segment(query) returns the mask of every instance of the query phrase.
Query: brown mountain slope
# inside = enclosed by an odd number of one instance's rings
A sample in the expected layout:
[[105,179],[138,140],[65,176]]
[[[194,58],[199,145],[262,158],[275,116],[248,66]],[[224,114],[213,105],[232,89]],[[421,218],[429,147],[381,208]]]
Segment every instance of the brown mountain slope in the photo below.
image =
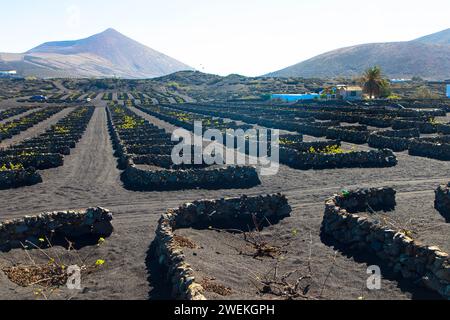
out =
[[419,38],[415,40],[414,41],[426,43],[437,44],[445,44],[450,45],[450,28],[447,29],[430,35],[429,35]]
[[22,54],[0,54],[0,69],[14,69],[24,76],[32,75],[40,77],[106,77],[117,76],[127,78],[149,78],[161,76],[183,70],[192,70],[192,68],[170,57],[141,44],[125,36],[113,29],[109,29],[101,33],[84,39],[72,41],[51,42],[45,43]]
[[450,45],[446,42],[450,34],[450,28],[439,33],[428,36],[412,41],[406,42],[378,43],[366,44],[343,48],[322,54],[306,61],[300,63],[272,73],[267,76],[292,77],[353,77],[361,75],[364,70],[371,66],[380,65],[386,75],[392,78],[409,78],[415,76],[420,76],[427,79],[446,79],[450,78]]

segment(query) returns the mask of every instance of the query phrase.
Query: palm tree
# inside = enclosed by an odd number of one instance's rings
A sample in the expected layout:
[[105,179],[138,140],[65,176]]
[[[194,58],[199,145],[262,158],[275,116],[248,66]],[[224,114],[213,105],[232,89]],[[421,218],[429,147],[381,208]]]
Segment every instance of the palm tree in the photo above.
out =
[[367,69],[364,74],[362,78],[362,82],[364,83],[364,92],[368,94],[371,99],[381,95],[382,89],[386,84],[386,82],[383,78],[382,75],[381,68],[377,66],[374,66],[374,67]]

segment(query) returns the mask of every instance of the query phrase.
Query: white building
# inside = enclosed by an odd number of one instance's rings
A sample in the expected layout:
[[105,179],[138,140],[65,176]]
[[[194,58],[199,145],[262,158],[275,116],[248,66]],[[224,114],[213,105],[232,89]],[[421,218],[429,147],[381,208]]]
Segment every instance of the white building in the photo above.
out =
[[0,77],[13,77],[17,75],[17,71],[15,70],[11,70],[9,71],[0,71]]
[[338,84],[338,85],[328,90],[328,99],[354,100],[362,100],[363,90],[360,86],[351,86],[344,84]]

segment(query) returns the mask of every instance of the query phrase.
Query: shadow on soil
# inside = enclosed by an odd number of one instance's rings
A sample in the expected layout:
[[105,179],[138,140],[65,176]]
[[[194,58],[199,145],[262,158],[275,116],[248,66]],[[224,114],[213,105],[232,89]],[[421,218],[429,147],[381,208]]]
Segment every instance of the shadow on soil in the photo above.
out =
[[166,279],[166,271],[158,262],[156,254],[156,243],[152,242],[146,254],[146,259],[147,279],[149,284],[150,290],[147,297],[151,300],[171,300],[171,294],[170,290],[171,286]]
[[[67,250],[70,248],[75,250],[79,250],[86,247],[96,246],[99,242],[100,237],[108,238],[112,234],[106,234],[102,236],[96,235],[86,235],[79,237],[68,237],[57,234],[49,239],[51,246],[56,247],[62,247]],[[44,250],[50,247],[46,241],[42,244],[38,241],[34,240],[30,242],[24,240],[18,245],[12,247],[8,245],[0,246],[0,252],[7,253],[13,250],[23,250],[22,244],[28,250],[38,250],[42,249]]]
[[436,208],[436,209],[439,213],[445,220],[446,223],[450,223],[450,213],[443,210],[440,210]]
[[411,294],[411,299],[416,300],[442,300],[442,297],[438,294],[420,286],[420,284],[416,284],[412,281],[404,278],[394,273],[391,267],[390,267],[379,258],[370,252],[362,252],[357,250],[349,249],[348,246],[338,242],[333,238],[325,234],[321,230],[321,239],[324,244],[333,248],[346,257],[354,260],[359,263],[366,263],[367,266],[376,265],[381,268],[383,278],[388,280],[397,282],[397,287],[403,292],[407,292]]

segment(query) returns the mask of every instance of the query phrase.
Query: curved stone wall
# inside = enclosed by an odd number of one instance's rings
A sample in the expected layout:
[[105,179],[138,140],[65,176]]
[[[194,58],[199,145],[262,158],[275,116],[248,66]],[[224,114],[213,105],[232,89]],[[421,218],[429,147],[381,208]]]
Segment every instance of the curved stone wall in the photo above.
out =
[[409,154],[415,156],[420,156],[440,160],[446,161],[450,161],[450,143],[447,141],[441,141],[441,138],[431,139],[423,138],[425,139],[416,139],[411,141],[409,149]]
[[411,138],[420,138],[420,131],[417,129],[407,129],[405,130],[379,131],[373,133],[369,136],[368,143],[370,147],[382,149],[390,149],[397,152],[408,150],[411,143]]
[[64,159],[63,155],[59,154],[34,154],[24,155],[18,154],[20,155],[0,157],[0,163],[12,163],[14,164],[19,163],[26,168],[32,167],[39,170],[44,170],[61,166],[64,164]]
[[357,214],[361,211],[374,210],[392,210],[395,206],[395,191],[391,188],[373,188],[375,189],[357,190],[345,195],[335,195],[326,201],[322,230],[326,234],[352,249],[372,252],[380,259],[387,263],[395,273],[416,283],[418,282],[441,295],[446,299],[450,299],[450,262],[449,255],[435,246],[427,246],[407,236],[403,231],[393,230]]
[[354,167],[389,167],[397,165],[397,159],[391,150],[386,149],[344,153],[332,154],[314,153],[300,152],[294,149],[284,148],[280,148],[280,162],[296,169],[306,170],[313,169],[351,168]]
[[168,281],[171,285],[172,296],[177,299],[192,300],[205,300],[203,287],[196,282],[193,269],[186,262],[182,249],[174,240],[174,230],[184,228],[195,228],[206,229],[210,227],[236,229],[243,228],[246,232],[249,225],[254,225],[254,218],[263,225],[268,225],[268,221],[272,224],[290,216],[291,209],[285,196],[280,194],[252,197],[245,196],[238,198],[214,200],[204,200],[187,203],[176,209],[170,209],[160,218],[156,232],[155,242],[156,246],[156,253],[159,264],[165,267]]
[[350,126],[348,127],[336,127],[328,128],[326,135],[328,139],[336,139],[347,142],[358,144],[362,144],[367,143],[370,133],[367,128],[367,126]]
[[[121,177],[126,188],[133,190],[145,191],[168,190],[176,190],[198,188],[218,189],[229,188],[247,188],[255,186],[261,183],[256,168],[251,166],[230,166],[218,168],[210,168],[205,164],[191,169],[189,165],[173,166],[170,154],[161,155],[145,154],[136,155],[128,153],[127,145],[131,141],[131,146],[138,144],[146,143],[145,149],[140,147],[139,151],[148,151],[153,147],[158,151],[170,151],[172,143],[170,136],[154,126],[144,121],[146,129],[124,130],[118,131],[114,123],[111,110],[107,109],[108,127],[120,169],[124,170]],[[153,166],[146,169],[137,167],[138,164]],[[148,137],[157,137],[156,141]],[[139,132],[145,134],[140,137]],[[160,145],[164,142],[169,145]],[[126,112],[132,112],[125,108]],[[131,114],[135,117],[138,115]]]
[[53,236],[67,237],[71,239],[93,235],[96,236],[108,236],[112,233],[113,229],[111,222],[113,218],[110,210],[98,207],[96,208],[89,208],[85,210],[73,211],[63,211],[43,213],[35,216],[27,216],[23,218],[14,220],[6,221],[0,223],[0,250],[9,250],[15,248],[22,248],[22,244],[24,244],[28,241],[38,245],[39,241],[38,239],[46,236],[50,239]]
[[257,172],[254,167],[244,166],[228,166],[223,168],[211,169],[190,169],[184,170],[180,169],[174,170],[167,169],[155,170],[146,170],[138,168],[133,164],[129,163],[122,175],[122,180],[127,188],[134,190],[143,190],[147,191],[162,190],[177,190],[185,188],[206,188],[213,189],[236,188],[247,188],[252,187],[261,183]]
[[441,185],[435,192],[435,208],[445,217],[448,222],[450,222],[450,183],[446,184],[448,185]]
[[33,185],[42,182],[42,178],[38,172],[33,168],[26,168],[28,169],[12,170],[0,171],[0,190],[4,189],[17,188],[25,186]]

